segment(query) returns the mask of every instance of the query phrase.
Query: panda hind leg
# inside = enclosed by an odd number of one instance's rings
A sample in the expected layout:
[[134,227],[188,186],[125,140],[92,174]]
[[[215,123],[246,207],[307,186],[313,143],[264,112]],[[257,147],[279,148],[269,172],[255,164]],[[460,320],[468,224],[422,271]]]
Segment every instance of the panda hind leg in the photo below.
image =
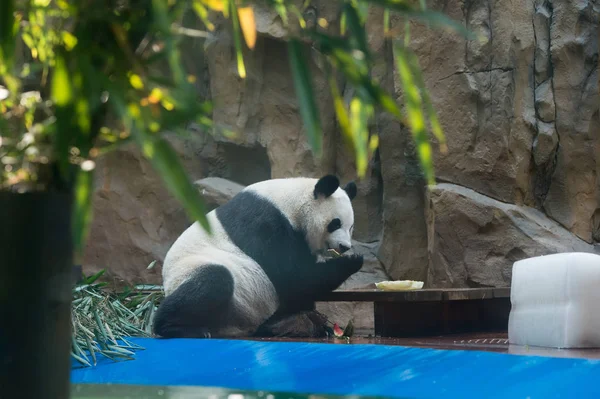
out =
[[327,317],[315,310],[309,310],[296,313],[273,317],[261,325],[255,335],[261,337],[282,337],[305,338],[318,338],[326,336],[326,329]]
[[186,282],[181,285],[171,294],[165,297],[158,309],[153,322],[153,331],[155,335],[165,338],[211,338],[211,332],[220,329],[224,324],[230,309],[233,295],[234,283],[233,277],[227,268],[221,265],[211,264],[199,267]]

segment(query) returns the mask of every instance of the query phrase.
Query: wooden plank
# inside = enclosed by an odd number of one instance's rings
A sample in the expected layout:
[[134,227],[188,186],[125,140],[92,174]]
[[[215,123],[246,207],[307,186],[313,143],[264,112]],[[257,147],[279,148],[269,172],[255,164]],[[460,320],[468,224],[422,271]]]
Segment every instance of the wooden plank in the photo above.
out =
[[318,299],[319,302],[418,302],[441,301],[451,301],[502,298],[510,297],[510,288],[458,288],[456,289],[425,289],[410,291],[382,291],[375,289],[340,290],[329,293]]
[[468,300],[485,299],[489,299],[494,298],[494,293],[493,288],[485,288],[471,289],[467,288],[465,289],[447,289],[443,290],[443,300],[449,300],[447,301],[458,300]]
[[462,333],[495,331],[493,332],[506,331],[508,327],[508,318],[510,311],[510,298],[471,299],[464,299],[441,301],[415,302],[375,302],[374,306],[375,326],[375,335],[383,337],[404,337],[427,336]]

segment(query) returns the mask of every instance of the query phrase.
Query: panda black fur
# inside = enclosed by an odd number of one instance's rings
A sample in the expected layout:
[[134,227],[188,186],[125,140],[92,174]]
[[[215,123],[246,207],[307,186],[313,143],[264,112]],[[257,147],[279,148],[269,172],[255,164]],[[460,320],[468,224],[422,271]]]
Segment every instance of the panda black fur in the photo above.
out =
[[162,337],[236,337],[258,335],[317,336],[324,334],[324,319],[315,310],[315,299],[322,294],[336,289],[349,277],[362,267],[363,257],[355,255],[319,260],[320,254],[331,248],[343,253],[350,249],[354,218],[351,201],[356,195],[356,186],[352,181],[342,188],[337,177],[328,174],[320,179],[302,178],[274,179],[249,185],[228,202],[207,214],[213,235],[207,234],[196,222],[181,235],[168,252],[163,267],[163,281],[166,295],[155,316],[153,329],[155,334]]

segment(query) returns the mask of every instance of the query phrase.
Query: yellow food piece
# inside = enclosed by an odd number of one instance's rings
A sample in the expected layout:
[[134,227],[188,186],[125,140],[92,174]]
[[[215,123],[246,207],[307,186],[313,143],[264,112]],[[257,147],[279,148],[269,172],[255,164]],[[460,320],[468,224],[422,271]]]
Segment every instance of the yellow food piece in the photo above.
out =
[[420,281],[406,280],[400,280],[398,281],[383,281],[375,284],[378,289],[385,291],[400,291],[415,290],[422,289],[424,282]]
[[342,255],[340,254],[334,249],[330,249],[326,251],[329,256],[335,257],[339,257]]

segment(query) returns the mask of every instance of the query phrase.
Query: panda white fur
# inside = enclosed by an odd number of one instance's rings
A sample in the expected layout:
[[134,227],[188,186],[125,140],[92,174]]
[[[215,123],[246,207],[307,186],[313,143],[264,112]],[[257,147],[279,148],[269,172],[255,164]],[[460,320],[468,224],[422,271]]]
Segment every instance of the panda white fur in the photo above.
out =
[[207,214],[213,235],[207,233],[195,222],[176,241],[168,252],[163,265],[163,282],[166,295],[156,314],[153,327],[155,335],[166,338],[179,337],[238,337],[258,335],[317,336],[324,335],[324,318],[315,311],[315,299],[322,294],[336,289],[349,277],[362,267],[363,256],[354,255],[325,259],[320,256],[330,248],[342,253],[350,249],[354,222],[352,203],[357,191],[355,183],[351,182],[342,188],[337,177],[328,174],[320,179],[306,178],[271,179],[248,186],[228,202]]

